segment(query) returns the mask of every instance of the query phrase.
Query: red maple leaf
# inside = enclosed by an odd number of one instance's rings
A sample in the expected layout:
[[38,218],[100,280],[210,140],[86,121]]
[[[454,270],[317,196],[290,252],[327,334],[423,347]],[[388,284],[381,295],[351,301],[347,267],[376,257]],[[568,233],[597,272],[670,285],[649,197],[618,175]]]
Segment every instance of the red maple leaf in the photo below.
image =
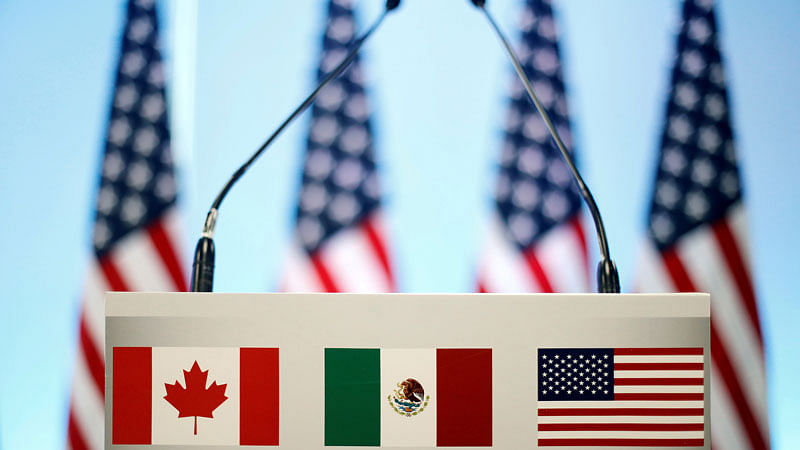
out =
[[202,372],[196,360],[190,371],[183,370],[186,385],[186,389],[176,380],[174,384],[165,383],[167,395],[163,398],[179,411],[178,418],[194,417],[194,434],[197,435],[197,417],[213,418],[213,411],[229,398],[224,395],[227,384],[217,385],[216,380],[206,389],[206,384],[208,376],[208,370]]

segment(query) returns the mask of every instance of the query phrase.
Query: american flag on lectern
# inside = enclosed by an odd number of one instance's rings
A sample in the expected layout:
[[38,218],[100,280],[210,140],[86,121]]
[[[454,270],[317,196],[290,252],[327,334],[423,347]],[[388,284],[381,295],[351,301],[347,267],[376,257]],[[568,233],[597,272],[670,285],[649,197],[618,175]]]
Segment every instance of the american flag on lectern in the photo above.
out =
[[[579,292],[588,291],[588,260],[584,229],[581,223],[581,199],[568,168],[519,80],[514,77],[505,127],[505,135],[496,190],[496,205],[490,226],[489,237],[479,269],[478,287],[481,292]],[[548,111],[566,146],[571,149],[572,142],[557,39],[557,33],[550,2],[546,0],[527,0],[521,15],[522,39],[517,50],[525,71],[531,80],[535,91]]]
[[100,186],[97,197],[93,236],[94,252],[88,271],[79,326],[79,338],[70,406],[66,447],[74,449],[100,449],[104,447],[104,305],[103,296],[105,291],[186,291],[185,274],[178,255],[178,225],[176,211],[176,184],[171,156],[163,72],[157,29],[157,16],[153,0],[131,0],[127,6],[127,18],[122,38],[122,45],[101,169]]
[[[394,289],[380,206],[380,193],[370,127],[370,113],[364,87],[362,68],[358,56],[345,72],[321,91],[312,108],[312,119],[304,162],[298,207],[295,237],[289,256],[283,291],[337,292],[386,292]],[[330,0],[321,61],[317,76],[320,81],[344,58],[356,36],[356,24],[351,0]]]
[[732,134],[726,88],[712,4],[709,0],[687,0],[683,6],[683,19],[680,31],[654,190],[649,216],[648,237],[639,271],[637,290],[649,292],[706,291],[711,293],[711,389],[712,413],[711,430],[714,447],[720,449],[763,449],[769,447],[766,388],[762,334],[751,275],[740,176]]

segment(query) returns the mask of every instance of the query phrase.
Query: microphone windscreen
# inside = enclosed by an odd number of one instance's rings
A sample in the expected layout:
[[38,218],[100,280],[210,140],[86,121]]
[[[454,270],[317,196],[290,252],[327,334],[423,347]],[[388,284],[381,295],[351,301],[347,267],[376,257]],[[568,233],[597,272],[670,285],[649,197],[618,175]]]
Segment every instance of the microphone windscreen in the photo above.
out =
[[472,0],[470,1],[474,4],[473,5],[479,8],[483,8],[485,5],[486,1],[484,0]]
[[395,9],[399,6],[401,0],[387,0],[386,5],[386,11],[391,11]]

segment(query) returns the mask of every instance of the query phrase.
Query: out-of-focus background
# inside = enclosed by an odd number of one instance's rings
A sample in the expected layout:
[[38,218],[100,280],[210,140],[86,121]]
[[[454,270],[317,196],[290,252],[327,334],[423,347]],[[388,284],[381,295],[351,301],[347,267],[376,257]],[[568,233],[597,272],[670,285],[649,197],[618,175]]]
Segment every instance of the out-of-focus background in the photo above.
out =
[[[91,233],[100,165],[126,7],[123,1],[52,2],[7,0],[0,2],[0,233],[0,448],[63,449],[82,295],[91,250]],[[362,63],[373,114],[374,143],[384,196],[383,206],[398,289],[405,292],[471,292],[489,222],[512,70],[482,16],[465,0],[439,1],[406,0],[363,49]],[[225,180],[315,84],[327,2],[322,0],[267,1],[158,0],[180,208],[184,227],[180,257],[188,263],[209,204]],[[800,368],[797,280],[800,233],[796,180],[800,164],[800,92],[796,82],[800,67],[800,2],[729,0],[717,3],[717,16],[750,231],[749,246],[766,347],[771,435],[776,449],[800,446],[797,372]],[[662,131],[681,4],[678,0],[565,0],[554,3],[572,127],[579,163],[603,213],[625,292],[632,289],[652,191],[658,147]],[[291,239],[310,114],[305,115],[278,141],[227,198],[218,224],[216,291],[267,292],[278,289]],[[504,28],[517,40],[519,0],[488,2]],[[356,1],[362,28],[381,12],[381,0]],[[589,248],[596,255],[591,231]]]

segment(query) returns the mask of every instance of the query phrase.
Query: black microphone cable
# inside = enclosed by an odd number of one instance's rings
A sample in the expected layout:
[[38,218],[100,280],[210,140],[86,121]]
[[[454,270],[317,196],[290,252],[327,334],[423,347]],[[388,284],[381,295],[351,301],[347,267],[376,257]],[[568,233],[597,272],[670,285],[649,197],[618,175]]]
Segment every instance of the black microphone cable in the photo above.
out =
[[297,108],[287,117],[246,162],[241,165],[233,174],[216,197],[207,215],[201,236],[196,247],[192,269],[191,292],[211,292],[213,288],[214,264],[215,254],[213,237],[220,207],[222,202],[232,187],[285,129],[292,122],[311,105],[316,97],[323,88],[342,73],[354,59],[364,43],[382,23],[387,14],[399,6],[401,0],[387,0],[383,11],[373,24],[362,36],[355,40],[352,47],[344,59],[329,73]]
[[597,269],[598,293],[620,293],[619,275],[616,266],[611,258],[606,234],[601,215],[594,198],[579,172],[567,149],[551,120],[549,115],[537,96],[520,62],[508,40],[490,13],[485,7],[486,0],[471,0],[472,4],[482,11],[499,38],[529,96],[543,120],[557,147],[570,170],[579,188],[581,194],[589,208],[594,223],[602,257]]

